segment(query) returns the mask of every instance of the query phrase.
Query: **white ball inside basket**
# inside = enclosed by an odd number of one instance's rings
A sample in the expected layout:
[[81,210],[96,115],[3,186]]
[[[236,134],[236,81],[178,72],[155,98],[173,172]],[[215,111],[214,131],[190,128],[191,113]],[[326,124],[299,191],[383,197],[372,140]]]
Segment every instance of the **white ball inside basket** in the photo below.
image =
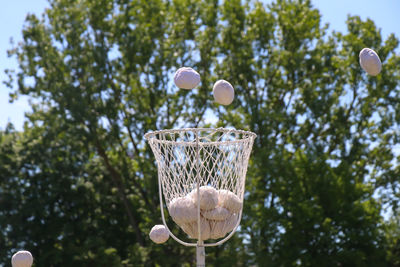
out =
[[[193,239],[198,239],[198,228],[197,219],[195,222],[183,224],[182,223],[181,227],[188,236]],[[210,222],[204,218],[202,217],[200,218],[201,236],[201,240],[206,240],[210,238]]]
[[19,251],[13,255],[11,261],[13,267],[31,267],[33,263],[33,259],[32,254],[28,251]]
[[382,66],[381,60],[375,51],[369,48],[365,48],[360,51],[359,58],[360,64],[361,66],[369,75],[374,76],[378,75],[381,72]]
[[218,196],[219,194],[218,201],[218,205],[227,209],[231,212],[234,213],[238,213],[241,209],[243,204],[241,200],[237,195],[232,192],[231,191],[222,189],[218,191]]
[[193,69],[189,67],[180,67],[176,72],[174,76],[174,82],[177,87],[184,89],[192,89],[197,86],[200,82],[200,75]]
[[226,208],[217,206],[213,209],[202,212],[203,217],[209,220],[215,220],[220,221],[225,220],[229,217],[230,213]]
[[234,99],[234,89],[232,85],[228,82],[224,80],[219,80],[214,84],[213,88],[213,92],[214,98],[216,102],[223,105],[227,105],[231,104]]
[[222,221],[211,221],[210,224],[211,231],[210,234],[210,238],[213,239],[223,238],[226,234],[234,229],[239,219],[238,214],[231,214],[226,220]]
[[194,221],[197,220],[197,207],[193,201],[194,200],[190,197],[180,197],[173,199],[169,204],[168,208],[170,215],[177,224],[185,223],[189,223]]
[[[214,188],[210,186],[202,186],[199,188],[200,204],[200,209],[203,210],[209,210],[214,209],[217,205],[219,200],[218,197],[218,191]],[[192,198],[195,205],[197,208],[198,198],[197,189],[195,189],[190,193],[189,194],[191,198]]]
[[163,225],[155,225],[151,230],[149,236],[152,241],[158,244],[165,243],[169,238],[169,232],[165,226]]

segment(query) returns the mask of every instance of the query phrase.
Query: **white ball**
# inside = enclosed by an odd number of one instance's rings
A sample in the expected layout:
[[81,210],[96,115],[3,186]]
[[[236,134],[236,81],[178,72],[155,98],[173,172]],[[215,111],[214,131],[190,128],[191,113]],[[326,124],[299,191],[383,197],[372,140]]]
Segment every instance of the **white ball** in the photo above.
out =
[[[186,224],[182,224],[181,227],[188,236],[193,239],[198,239],[199,234],[198,233],[198,227],[197,220],[194,222]],[[202,240],[206,240],[210,238],[210,232],[211,230],[209,221],[202,217],[201,217],[200,221],[201,233],[201,238]]]
[[225,208],[217,206],[217,207],[211,210],[205,211],[202,214],[204,218],[211,220],[216,220],[220,221],[222,220],[226,220],[230,214],[228,210]]
[[226,220],[222,221],[211,221],[210,224],[210,238],[213,239],[223,238],[225,235],[234,229],[239,219],[238,214],[230,214],[228,218]]
[[155,243],[159,244],[164,243],[169,239],[169,232],[165,226],[163,225],[155,225],[151,230],[149,236],[151,240]]
[[197,86],[200,82],[200,75],[193,69],[189,67],[180,67],[176,72],[174,76],[174,81],[176,86],[183,89],[192,89]]
[[178,224],[185,223],[189,223],[194,221],[197,220],[197,207],[193,201],[194,200],[190,197],[180,197],[173,199],[169,204],[168,208],[170,215],[174,221]]
[[182,224],[178,224],[183,231],[190,237],[194,236],[194,235],[192,227],[192,223],[180,223]]
[[13,267],[31,267],[33,263],[33,259],[32,254],[28,251],[19,251],[13,255],[12,258],[11,262]]
[[226,232],[224,230],[224,226],[226,222],[225,220],[223,221],[211,221],[210,224],[210,238],[212,239],[216,239],[223,238],[226,234]]
[[218,205],[227,209],[231,212],[233,213],[237,213],[241,210],[243,202],[241,200],[237,195],[232,192],[228,190],[219,190],[218,193],[219,197],[218,198]]
[[[209,210],[213,209],[217,206],[218,202],[218,193],[216,189],[210,186],[202,186],[199,188],[200,204],[200,209],[203,210]],[[198,203],[197,188],[190,193],[189,194],[195,204],[196,208]]]
[[219,80],[214,84],[213,88],[213,92],[214,98],[216,102],[223,105],[227,105],[231,104],[234,98],[234,89],[232,85],[228,82],[224,80]]
[[239,215],[237,214],[231,214],[231,216],[227,218],[226,223],[224,229],[225,232],[227,233],[233,230],[238,222],[239,218]]
[[374,76],[378,75],[381,71],[382,67],[382,64],[379,57],[375,51],[369,48],[365,48],[360,51],[359,58],[360,64],[363,69],[370,75]]

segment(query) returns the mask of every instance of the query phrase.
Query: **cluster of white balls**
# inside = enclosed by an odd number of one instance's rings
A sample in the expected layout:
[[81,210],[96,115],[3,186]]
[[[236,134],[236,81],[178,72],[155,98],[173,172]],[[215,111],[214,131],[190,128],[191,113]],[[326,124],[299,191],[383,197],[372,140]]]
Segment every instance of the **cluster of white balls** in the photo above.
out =
[[[189,67],[180,67],[176,72],[174,76],[174,82],[176,86],[182,89],[192,89],[196,87],[200,82],[200,74],[193,69]],[[228,82],[224,80],[218,80],[213,87],[213,95],[216,102],[223,105],[228,105],[232,103],[234,99],[234,95],[235,95],[233,86]]]
[[[235,194],[228,190],[217,190],[213,187],[209,186],[201,186],[198,194],[196,188],[184,197],[178,197],[171,200],[168,205],[169,214],[175,222],[190,238],[199,239],[198,224],[198,203],[200,206],[200,231],[202,240],[221,238],[234,229],[239,219],[239,213],[242,208],[242,200]],[[157,244],[165,243],[169,237],[169,232],[164,225],[155,225],[151,230],[150,235],[150,239]]]
[[13,267],[31,267],[33,263],[33,259],[32,254],[28,251],[22,250],[24,251],[19,251],[12,256],[11,262]]
[[360,51],[359,56],[360,65],[369,75],[374,76],[378,75],[381,71],[382,67],[382,64],[380,59],[377,53],[373,50],[369,48],[365,48]]
[[238,196],[229,190],[217,190],[213,187],[209,186],[203,186],[199,188],[199,194],[197,193],[197,189],[195,189],[185,196],[176,198],[169,202],[168,209],[171,217],[190,238],[199,239],[198,226],[198,203],[200,206],[200,225],[201,239],[204,240],[221,238],[234,229],[239,219],[239,213],[242,207],[242,202]]

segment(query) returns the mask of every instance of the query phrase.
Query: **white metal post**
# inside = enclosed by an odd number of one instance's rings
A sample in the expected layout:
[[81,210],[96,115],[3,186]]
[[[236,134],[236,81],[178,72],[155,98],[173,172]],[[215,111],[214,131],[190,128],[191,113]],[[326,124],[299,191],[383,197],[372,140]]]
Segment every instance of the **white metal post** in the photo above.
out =
[[205,250],[204,246],[198,244],[196,247],[196,266],[199,267],[205,267]]

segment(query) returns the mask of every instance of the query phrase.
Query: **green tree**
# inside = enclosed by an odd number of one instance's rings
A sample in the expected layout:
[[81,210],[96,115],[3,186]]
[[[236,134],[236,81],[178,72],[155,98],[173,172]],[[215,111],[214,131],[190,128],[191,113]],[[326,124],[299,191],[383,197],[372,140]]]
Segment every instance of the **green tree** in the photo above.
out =
[[[385,226],[380,213],[382,204],[396,207],[399,168],[392,149],[399,139],[397,128],[400,120],[398,67],[400,60],[395,51],[399,41],[391,34],[385,41],[372,21],[349,16],[347,33],[330,32],[320,21],[321,14],[307,1],[279,1],[267,6],[257,1],[251,1],[137,0],[50,0],[50,6],[41,19],[29,14],[23,32],[23,42],[10,52],[18,59],[19,68],[8,80],[12,99],[25,94],[34,100],[22,134],[8,128],[0,137],[0,211],[1,241],[0,261],[7,262],[14,249],[26,248],[34,252],[37,266],[169,266],[194,264],[194,251],[170,241],[164,246],[155,245],[146,237],[152,226],[160,221],[157,174],[154,158],[142,135],[151,130],[190,126],[207,126],[208,112],[215,113],[219,125],[253,130],[258,134],[249,168],[245,208],[241,230],[222,247],[207,248],[207,263],[216,266],[382,266],[397,262],[398,257],[394,227]],[[190,91],[174,88],[171,77],[179,66],[192,66],[201,74],[202,82],[198,89]],[[358,53],[364,46],[376,49],[384,64],[382,72],[378,77],[369,77],[358,66]],[[213,82],[220,78],[230,81],[236,89],[236,101],[225,108],[212,103],[210,94]],[[381,200],[372,196],[380,191]]]
[[[239,1],[226,1],[221,12],[227,24],[222,31],[221,52],[222,64],[216,68],[219,76],[225,77],[236,85],[237,101],[226,110],[221,107],[219,117],[223,119],[220,125],[230,124],[238,128],[250,128],[258,134],[254,150],[252,166],[249,171],[248,198],[243,229],[249,241],[249,250],[253,252],[255,263],[260,266],[385,266],[384,240],[379,230],[382,226],[380,201],[373,198],[374,191],[379,190],[378,181],[392,180],[385,185],[394,185],[393,181],[398,177],[392,147],[398,142],[399,78],[396,68],[400,58],[394,53],[399,41],[391,34],[384,43],[379,31],[371,20],[362,21],[357,17],[348,17],[348,33],[329,33],[326,26],[320,26],[320,13],[307,1],[277,1],[267,10],[260,2],[251,8],[241,5]],[[382,73],[376,78],[367,76],[358,65],[358,52],[366,46],[378,50],[384,65]]]
[[400,266],[400,217],[398,214],[398,210],[395,216],[391,217],[389,221],[386,225],[385,233],[388,241],[387,244],[388,260],[391,266]]
[[[13,96],[28,94],[36,100],[24,129],[23,156],[20,168],[28,161],[30,168],[25,179],[21,178],[17,183],[30,185],[27,199],[17,197],[14,202],[19,208],[9,208],[10,214],[4,222],[6,228],[16,221],[33,230],[26,233],[21,229],[10,229],[16,236],[5,241],[12,247],[29,246],[36,257],[38,266],[69,265],[78,264],[86,266],[110,266],[112,261],[127,265],[163,265],[169,262],[193,262],[193,252],[172,244],[162,247],[153,245],[147,235],[152,226],[160,220],[157,179],[153,155],[145,144],[143,135],[151,129],[170,128],[188,121],[193,125],[199,125],[207,107],[208,90],[204,84],[196,98],[191,98],[192,92],[178,91],[170,82],[171,68],[181,65],[197,65],[204,81],[209,76],[212,53],[208,53],[208,47],[212,47],[212,33],[215,26],[214,3],[195,4],[187,1],[171,3],[160,1],[50,1],[51,8],[47,10],[42,19],[29,15],[23,33],[24,41],[11,53],[17,57],[20,63],[20,69],[16,75],[18,87]],[[67,199],[65,205],[51,203],[62,196]],[[203,24],[205,34],[197,36],[193,33]],[[190,54],[195,48],[201,52],[196,58],[191,58]],[[68,211],[75,220],[70,221],[63,216]],[[38,214],[29,209],[30,205],[37,207]],[[3,252],[3,258],[8,258],[11,252]],[[90,214],[94,216],[90,221],[84,218]],[[195,21],[191,14],[204,21]],[[19,217],[26,211],[30,215]],[[203,110],[197,114],[192,110]],[[3,181],[8,184],[7,175]],[[23,176],[24,172],[15,175]],[[71,210],[70,205],[77,209]]]

